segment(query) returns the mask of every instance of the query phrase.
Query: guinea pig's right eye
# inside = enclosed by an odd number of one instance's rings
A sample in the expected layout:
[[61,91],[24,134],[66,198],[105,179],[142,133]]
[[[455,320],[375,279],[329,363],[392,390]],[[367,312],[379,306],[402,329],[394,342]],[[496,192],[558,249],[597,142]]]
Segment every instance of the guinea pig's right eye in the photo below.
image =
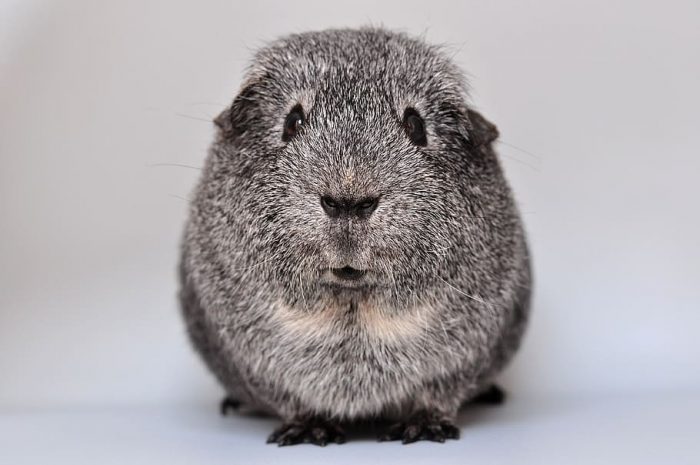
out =
[[302,106],[298,104],[292,108],[292,109],[285,119],[282,140],[286,142],[292,139],[298,133],[305,122],[304,114]]
[[413,144],[419,146],[427,146],[427,139],[426,135],[425,124],[419,113],[413,108],[410,107],[405,110],[403,118],[403,126],[407,135]]

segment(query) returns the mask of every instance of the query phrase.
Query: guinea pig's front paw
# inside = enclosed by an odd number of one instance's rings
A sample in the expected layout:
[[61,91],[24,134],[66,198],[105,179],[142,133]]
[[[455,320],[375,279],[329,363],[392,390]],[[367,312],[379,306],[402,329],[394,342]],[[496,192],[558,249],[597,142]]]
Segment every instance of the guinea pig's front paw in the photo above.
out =
[[401,440],[403,444],[407,444],[422,440],[427,440],[437,442],[444,442],[448,439],[459,439],[460,433],[458,428],[449,421],[439,419],[435,416],[425,412],[421,412],[412,416],[406,421],[393,424],[379,437],[379,441],[388,441]]
[[238,411],[241,406],[241,402],[227,395],[220,403],[220,412],[222,416],[226,416],[229,411]]
[[310,443],[320,446],[324,446],[329,443],[333,442],[340,444],[345,443],[345,433],[337,424],[316,418],[301,420],[285,423],[271,434],[267,439],[267,443],[276,443],[280,446],[292,445],[303,443]]

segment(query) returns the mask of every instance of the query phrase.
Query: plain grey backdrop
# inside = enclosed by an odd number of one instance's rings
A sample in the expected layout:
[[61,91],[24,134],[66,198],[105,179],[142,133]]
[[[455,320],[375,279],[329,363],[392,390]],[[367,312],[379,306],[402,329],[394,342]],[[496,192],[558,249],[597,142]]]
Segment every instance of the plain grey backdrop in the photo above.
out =
[[[199,406],[212,415],[221,391],[190,348],[178,315],[175,273],[180,235],[188,201],[214,129],[210,121],[233,98],[253,49],[282,34],[331,27],[375,24],[425,36],[428,41],[445,44],[468,74],[473,104],[500,127],[499,152],[522,209],[531,244],[536,280],[532,320],[523,348],[502,378],[514,398],[692,398],[696,414],[700,389],[700,247],[699,188],[700,160],[700,4],[696,1],[530,1],[484,2],[439,0],[326,2],[118,1],[0,1],[0,411],[16,412],[145,406]],[[656,423],[635,440],[664,429]],[[263,439],[269,425],[254,434]]]

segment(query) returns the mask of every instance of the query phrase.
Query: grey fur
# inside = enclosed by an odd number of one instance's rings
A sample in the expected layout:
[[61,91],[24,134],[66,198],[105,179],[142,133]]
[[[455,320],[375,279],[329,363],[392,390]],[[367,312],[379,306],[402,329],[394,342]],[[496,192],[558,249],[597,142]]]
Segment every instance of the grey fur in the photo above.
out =
[[[403,34],[375,28],[302,33],[279,39],[258,51],[236,99],[215,121],[219,129],[194,196],[184,238],[181,268],[181,298],[183,312],[193,344],[232,398],[281,417],[287,423],[311,417],[339,421],[376,417],[404,420],[426,412],[437,422],[453,423],[460,405],[486,388],[518,347],[528,315],[531,279],[527,247],[519,215],[491,144],[498,135],[495,127],[467,105],[463,75],[440,48]],[[379,206],[367,221],[330,219],[318,203],[321,195],[355,197],[380,196]],[[371,270],[367,277],[371,285],[358,291],[320,285],[329,268],[346,266]],[[412,145],[401,125],[404,108],[413,106],[425,120],[428,144],[424,148]],[[281,138],[285,116],[299,102],[309,117],[298,136],[285,143]]]

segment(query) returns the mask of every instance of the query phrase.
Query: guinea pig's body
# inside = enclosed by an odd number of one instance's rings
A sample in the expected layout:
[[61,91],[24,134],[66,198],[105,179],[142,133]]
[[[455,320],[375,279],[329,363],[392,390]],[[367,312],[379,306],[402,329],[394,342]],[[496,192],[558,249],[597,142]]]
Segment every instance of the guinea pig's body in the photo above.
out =
[[498,135],[495,127],[466,105],[462,75],[440,50],[410,37],[377,28],[302,33],[279,40],[259,51],[238,97],[215,121],[219,129],[194,198],[184,240],[181,270],[183,311],[193,343],[228,392],[228,403],[243,403],[282,417],[284,424],[268,440],[280,443],[342,441],[339,423],[363,419],[385,419],[397,422],[383,434],[383,439],[442,440],[459,436],[454,423],[459,406],[485,391],[518,346],[529,310],[530,278],[527,248],[519,215],[491,145]]

